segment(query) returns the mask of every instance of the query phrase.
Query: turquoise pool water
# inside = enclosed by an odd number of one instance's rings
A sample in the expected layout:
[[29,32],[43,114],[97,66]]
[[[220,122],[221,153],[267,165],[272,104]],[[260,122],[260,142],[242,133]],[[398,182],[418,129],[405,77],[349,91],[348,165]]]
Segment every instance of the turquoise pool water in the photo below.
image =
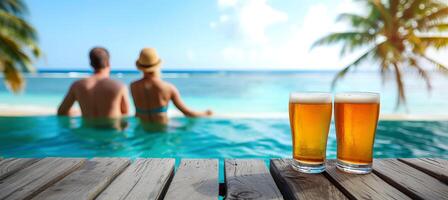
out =
[[[152,133],[145,132],[139,128],[138,121],[133,118],[128,119],[128,128],[123,131],[101,130],[82,127],[80,118],[73,118],[50,116],[46,117],[0,117],[0,156],[7,157],[41,157],[52,156],[75,157],[116,156],[135,158],[140,157],[206,158],[258,158],[291,157],[291,139],[288,119],[198,119],[174,118],[166,132]],[[381,121],[378,127],[375,144],[374,156],[378,158],[403,157],[436,157],[448,159],[448,121],[431,122],[427,121]],[[334,128],[332,124],[328,142],[327,155],[330,159],[336,157],[336,145]]]
[[[39,117],[0,117],[0,157],[35,157],[54,156],[77,157],[111,156],[142,157],[207,158],[254,158],[291,157],[291,139],[288,118],[288,94],[292,91],[330,91],[330,85],[334,72],[318,72],[174,72],[164,73],[163,78],[175,84],[179,89],[186,103],[196,109],[212,108],[216,117],[205,119],[189,119],[177,116],[173,119],[168,130],[164,133],[145,133],[138,127],[138,121],[132,117],[128,119],[129,126],[125,131],[98,130],[81,127],[81,118],[62,118],[53,116]],[[383,121],[379,124],[375,148],[375,157],[435,157],[448,158],[448,121]],[[27,76],[27,88],[21,95],[13,95],[0,83],[0,112],[4,110],[49,110],[54,112],[72,82],[87,75],[86,73],[42,73]],[[424,83],[414,74],[407,74],[405,79],[408,98],[408,114],[447,114],[448,106],[447,77],[431,74],[433,82],[433,91],[428,95]],[[339,85],[336,91],[372,91],[381,93],[381,114],[405,113],[405,109],[395,110],[395,88],[391,80],[383,86],[377,73],[359,72],[348,76]],[[127,84],[141,76],[136,73],[114,73],[112,77]],[[332,127],[328,143],[328,157],[335,158],[335,135]],[[170,106],[169,114],[175,117],[177,110]]]

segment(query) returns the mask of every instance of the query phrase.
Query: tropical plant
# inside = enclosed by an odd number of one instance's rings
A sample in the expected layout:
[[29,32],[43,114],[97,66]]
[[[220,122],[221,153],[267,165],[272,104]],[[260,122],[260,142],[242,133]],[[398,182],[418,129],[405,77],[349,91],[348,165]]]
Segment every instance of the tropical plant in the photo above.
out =
[[12,91],[17,92],[23,88],[24,82],[23,76],[21,74],[22,71],[28,72],[34,70],[31,64],[33,58],[36,58],[40,56],[41,52],[37,44],[37,35],[35,29],[26,21],[25,16],[27,15],[28,11],[26,6],[22,0],[0,0],[0,71],[2,71],[4,75],[4,80],[6,84]]
[[403,77],[404,79],[404,72],[410,69],[416,70],[424,80],[428,90],[431,90],[431,83],[430,74],[427,66],[431,66],[444,74],[448,74],[448,68],[441,63],[428,56],[427,50],[431,49],[438,50],[448,46],[448,6],[446,2],[434,0],[364,0],[357,3],[364,3],[366,10],[365,15],[347,13],[339,14],[337,21],[347,21],[351,26],[352,30],[344,32],[332,33],[316,41],[313,46],[333,44],[341,42],[343,45],[341,51],[341,56],[362,49],[367,49],[362,55],[337,73],[332,82],[332,88],[334,88],[338,80],[367,60],[379,62],[379,66],[383,82],[388,75],[392,73],[397,86],[397,108],[401,105],[406,103],[406,98]]

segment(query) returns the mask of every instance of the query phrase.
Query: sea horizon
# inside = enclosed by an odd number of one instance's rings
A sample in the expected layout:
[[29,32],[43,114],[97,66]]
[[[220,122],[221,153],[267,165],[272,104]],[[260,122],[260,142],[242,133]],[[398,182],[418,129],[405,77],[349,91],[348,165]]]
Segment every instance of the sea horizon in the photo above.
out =
[[[253,69],[249,68],[235,69],[230,68],[216,69],[197,69],[193,68],[185,69],[177,69],[161,69],[162,73],[191,73],[204,74],[227,73],[233,73],[242,74],[246,73],[248,74],[252,73],[257,74],[265,74],[269,73],[276,74],[301,73],[329,73],[329,74],[338,72],[341,70],[329,69]],[[52,73],[91,73],[94,71],[91,69],[81,69],[73,68],[71,69],[37,69],[33,72],[22,72],[25,74],[31,74],[35,73],[39,74]],[[112,74],[124,73],[129,74],[138,74],[142,72],[135,69],[116,69],[112,68],[111,71]],[[370,73],[379,74],[378,70],[360,69],[351,71],[351,73]],[[406,70],[402,72],[411,73],[419,73],[413,70]],[[428,70],[429,73],[438,72],[435,70]]]
[[[219,73],[223,72],[236,73],[292,73],[290,72],[299,73],[315,73],[319,72],[330,73],[334,73],[339,70],[325,69],[317,69],[319,70],[311,69],[254,69],[211,69],[200,69],[190,68],[188,69],[161,69],[162,73]],[[68,73],[73,72],[86,73],[90,73],[94,71],[91,69],[78,69],[74,68],[72,69],[37,69],[36,72],[39,73]],[[111,73],[142,73],[136,69],[115,69],[111,68]],[[359,72],[376,72],[372,71],[363,70]]]

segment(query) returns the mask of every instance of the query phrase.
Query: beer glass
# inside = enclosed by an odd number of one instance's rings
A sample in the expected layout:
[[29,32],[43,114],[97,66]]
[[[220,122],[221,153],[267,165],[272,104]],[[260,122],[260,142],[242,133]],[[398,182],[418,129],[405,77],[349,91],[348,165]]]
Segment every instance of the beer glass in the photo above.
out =
[[349,173],[360,174],[366,174],[372,172],[372,163],[374,139],[379,115],[380,103],[380,95],[377,93],[364,93],[357,92],[353,93],[340,93],[335,95],[335,118],[337,142],[337,167],[341,170]]
[[295,170],[306,173],[319,173],[325,170],[326,146],[329,129],[332,113],[332,95],[329,93],[291,93],[289,103],[289,116],[292,133],[293,147],[293,158],[292,166]]

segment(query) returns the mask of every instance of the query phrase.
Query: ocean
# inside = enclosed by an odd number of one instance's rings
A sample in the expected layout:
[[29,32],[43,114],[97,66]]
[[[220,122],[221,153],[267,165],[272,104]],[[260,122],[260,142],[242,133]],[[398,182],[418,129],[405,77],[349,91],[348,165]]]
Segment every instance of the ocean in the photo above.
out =
[[[172,83],[178,87],[184,100],[188,106],[197,109],[211,108],[217,116],[234,117],[287,117],[288,107],[288,96],[290,92],[297,91],[305,92],[312,91],[331,92],[330,84],[335,73],[331,71],[169,71],[163,73],[163,79]],[[448,113],[448,76],[443,76],[435,73],[431,73],[432,85],[432,90],[428,91],[422,79],[415,73],[407,74],[404,80],[408,99],[407,105],[396,109],[396,89],[394,80],[389,77],[384,84],[377,72],[356,72],[350,74],[345,78],[341,80],[333,92],[350,91],[358,91],[379,92],[381,96],[381,114],[390,114],[443,115]],[[25,90],[19,94],[13,94],[6,89],[4,85],[0,84],[0,109],[33,111],[34,110],[40,111],[44,110],[54,112],[72,82],[88,75],[88,72],[44,71],[39,73],[26,75],[27,84]],[[141,77],[138,72],[118,71],[112,73],[112,78],[127,84]],[[176,115],[180,114],[170,105],[170,114]]]

